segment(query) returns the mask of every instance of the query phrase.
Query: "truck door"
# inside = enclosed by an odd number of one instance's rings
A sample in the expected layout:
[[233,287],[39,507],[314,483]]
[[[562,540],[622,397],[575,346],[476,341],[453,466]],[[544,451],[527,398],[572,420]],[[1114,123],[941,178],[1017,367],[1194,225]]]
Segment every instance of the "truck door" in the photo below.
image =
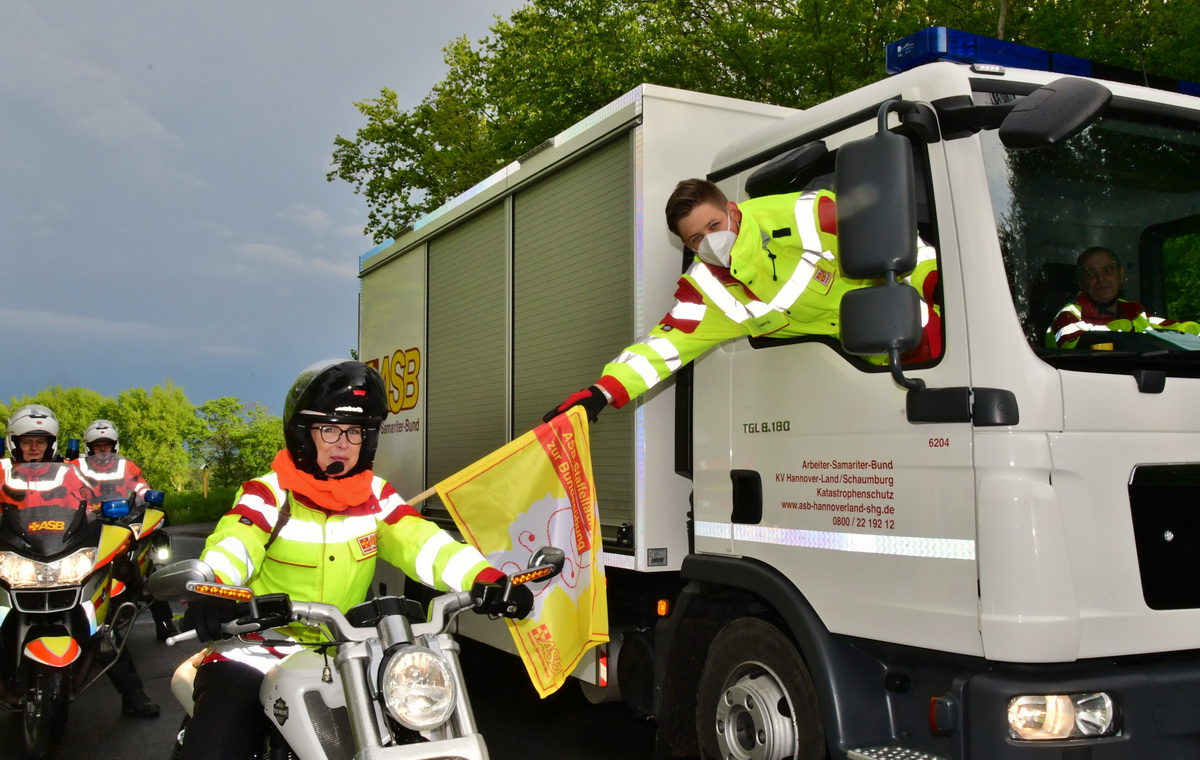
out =
[[[980,653],[974,511],[973,432],[971,423],[912,424],[905,416],[906,393],[883,367],[844,352],[836,339],[825,337],[734,340],[709,353],[696,365],[693,420],[697,551],[737,555],[760,560],[787,575],[832,632],[963,653]],[[953,211],[948,201],[948,174],[943,143],[928,143],[911,133],[918,185],[920,236],[938,252],[940,287],[935,299],[942,318],[940,357],[904,371],[934,387],[969,387],[966,329]],[[875,112],[864,103],[862,122],[812,132],[829,149],[830,159],[819,162],[794,190],[833,188],[832,161],[841,145],[875,132]],[[746,173],[722,181],[725,190],[743,199]]]

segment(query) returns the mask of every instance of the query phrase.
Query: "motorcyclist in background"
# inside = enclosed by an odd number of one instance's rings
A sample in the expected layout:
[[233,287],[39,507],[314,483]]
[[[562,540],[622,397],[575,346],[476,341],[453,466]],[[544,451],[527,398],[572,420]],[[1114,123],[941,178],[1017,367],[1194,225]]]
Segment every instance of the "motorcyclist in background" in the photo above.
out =
[[[295,599],[333,604],[344,612],[366,599],[378,555],[417,580],[443,591],[469,588],[481,602],[477,612],[523,616],[532,608],[532,594],[524,585],[513,589],[517,610],[501,609],[497,589],[504,577],[473,547],[460,543],[405,503],[388,482],[371,472],[381,425],[387,413],[386,387],[377,371],[358,361],[328,361],[311,365],[298,376],[285,398],[283,423],[286,448],[275,456],[270,473],[245,483],[205,544],[201,557],[222,583],[251,587],[255,594],[286,593]],[[238,617],[232,601],[207,598],[188,605],[181,628],[195,630],[202,641],[214,640],[194,679],[194,714],[183,735],[182,760],[247,759],[262,747],[267,725],[258,697],[264,674],[283,657],[297,650],[295,641],[316,641],[320,635],[305,626],[286,626],[229,640],[220,623]]]
[[[80,458],[76,463],[82,475],[97,488],[92,503],[96,509],[105,500],[142,497],[149,488],[139,466],[131,460],[119,455],[119,432],[113,423],[104,419],[96,419],[86,428],[83,435],[86,456]],[[162,641],[178,632],[173,619],[173,613],[169,604],[160,600],[154,600],[149,608],[154,620],[157,638]]]
[[57,418],[49,408],[35,403],[20,408],[12,413],[8,421],[5,438],[6,448],[10,455],[11,459],[0,460],[4,476],[8,475],[14,463],[53,461],[55,454],[55,445],[58,434],[59,427]]
[[[33,404],[19,408],[8,419],[6,429],[6,444],[12,455],[12,461],[4,474],[4,488],[9,499],[20,500],[18,495],[23,481],[12,474],[11,467],[17,465],[54,462],[56,458],[56,444],[59,433],[59,422],[52,410],[42,405]],[[114,686],[122,696],[122,714],[153,718],[159,714],[161,708],[148,697],[127,645],[107,672]],[[84,477],[73,463],[69,463],[72,483],[66,485],[78,491],[83,499],[94,496],[94,486]]]

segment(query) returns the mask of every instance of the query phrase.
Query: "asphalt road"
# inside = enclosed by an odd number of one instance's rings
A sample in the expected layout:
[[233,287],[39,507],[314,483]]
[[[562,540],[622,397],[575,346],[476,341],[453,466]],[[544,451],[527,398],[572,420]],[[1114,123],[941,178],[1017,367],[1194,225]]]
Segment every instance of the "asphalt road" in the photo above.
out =
[[[517,658],[465,640],[462,659],[475,714],[493,760],[527,760],[531,758],[558,758],[648,760],[653,757],[653,724],[635,719],[621,704],[590,705],[573,682],[545,700],[539,700]],[[147,613],[135,623],[131,643],[133,655],[148,694],[161,705],[162,713],[158,718],[142,719],[120,715],[120,696],[105,677],[95,683],[73,703],[60,757],[69,760],[125,760],[130,757],[168,759],[184,712],[170,694],[170,679],[177,665],[200,648],[196,641],[169,647],[156,640],[151,619]],[[172,527],[174,559],[197,557],[211,525]],[[0,758],[18,760],[21,756],[20,724],[12,716],[0,715]]]

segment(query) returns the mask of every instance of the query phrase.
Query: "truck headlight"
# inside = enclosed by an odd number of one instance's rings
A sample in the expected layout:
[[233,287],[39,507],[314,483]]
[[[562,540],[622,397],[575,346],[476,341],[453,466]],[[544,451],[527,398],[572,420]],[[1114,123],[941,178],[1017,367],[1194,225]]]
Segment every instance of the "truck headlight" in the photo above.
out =
[[1009,731],[1012,738],[1030,741],[1072,739],[1110,735],[1115,732],[1116,702],[1106,693],[1100,692],[1064,695],[1023,695],[1010,699],[1008,706]]
[[14,553],[0,552],[0,575],[14,587],[30,587],[68,585],[81,582],[93,569],[95,557],[95,548],[86,548],[54,562],[44,563],[28,559]]
[[392,717],[407,728],[418,731],[434,729],[445,723],[453,711],[456,699],[456,688],[449,669],[444,660],[432,651],[421,647],[407,647],[392,654],[381,673],[381,689],[385,706]]

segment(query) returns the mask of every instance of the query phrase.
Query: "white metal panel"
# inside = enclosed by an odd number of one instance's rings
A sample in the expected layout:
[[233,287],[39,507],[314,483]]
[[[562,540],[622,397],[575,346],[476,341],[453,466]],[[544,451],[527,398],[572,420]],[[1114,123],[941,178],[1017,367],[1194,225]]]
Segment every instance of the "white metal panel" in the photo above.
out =
[[1065,520],[1070,526],[1069,551],[1080,608],[1080,631],[1079,654],[1080,658],[1146,652],[1200,649],[1200,610],[1150,610],[1142,594],[1129,500],[1128,480],[1134,464],[1200,461],[1200,433],[1159,433],[1149,424],[1141,432],[1050,435],[1050,447],[1054,468],[1054,484]]

